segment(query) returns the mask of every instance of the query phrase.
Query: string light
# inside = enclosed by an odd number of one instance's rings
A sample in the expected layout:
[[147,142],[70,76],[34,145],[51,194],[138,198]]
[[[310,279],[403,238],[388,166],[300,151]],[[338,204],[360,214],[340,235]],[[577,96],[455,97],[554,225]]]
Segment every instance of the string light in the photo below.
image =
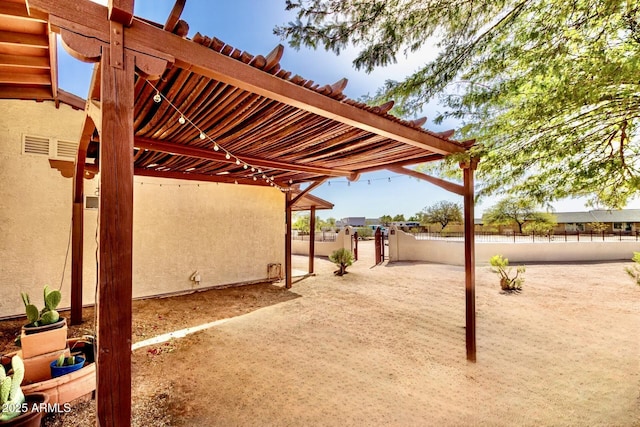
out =
[[[160,103],[164,99],[176,112],[180,114],[178,121],[180,124],[184,124],[188,122],[199,132],[199,138],[203,140],[207,139],[213,142],[213,151],[219,151],[221,147],[225,153],[225,157],[228,161],[233,157],[237,166],[243,165],[243,169],[247,170],[251,166],[251,172],[255,172],[257,168],[247,163],[242,161],[237,157],[218,145],[216,141],[209,137],[205,132],[201,130],[170,101],[149,81],[145,79],[145,82],[151,86],[156,92],[153,97],[154,103]],[[282,191],[289,191],[292,189],[283,187],[275,183],[274,176],[268,177],[264,174],[260,168],[257,169],[258,174],[262,174],[266,182]],[[253,180],[257,182],[257,176],[252,176]],[[237,180],[235,182],[237,185]]]

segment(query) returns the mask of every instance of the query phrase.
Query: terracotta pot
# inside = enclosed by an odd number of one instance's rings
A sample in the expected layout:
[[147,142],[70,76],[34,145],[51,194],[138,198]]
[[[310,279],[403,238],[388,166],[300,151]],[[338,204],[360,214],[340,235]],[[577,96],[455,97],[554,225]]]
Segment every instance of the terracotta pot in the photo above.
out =
[[[25,395],[29,394],[42,393],[47,394],[49,405],[67,403],[84,396],[91,396],[96,387],[96,363],[88,363],[78,371],[63,376],[31,384],[22,384],[22,390]],[[84,343],[79,338],[72,338],[68,340],[69,348],[80,348]],[[1,364],[9,364],[12,356],[17,353],[13,352],[0,357]],[[50,369],[47,362],[47,369]]]
[[43,332],[60,328],[66,325],[66,319],[61,317],[58,321],[51,324],[38,326],[24,325],[21,330],[27,335]]
[[[67,332],[66,320],[62,318],[61,322],[57,322],[51,325],[46,325],[42,327],[32,327],[22,326],[21,341],[22,355],[23,359],[29,358],[56,351],[62,350],[66,348]],[[33,333],[36,328],[44,328],[54,326],[55,324],[55,328],[46,330],[40,330],[36,333]]]
[[29,411],[22,414],[8,421],[0,422],[0,427],[39,427],[41,424],[41,420],[46,408],[40,406],[47,404],[49,400],[47,395],[43,393],[33,393],[25,396],[26,401]]
[[54,360],[50,363],[51,375],[52,378],[56,378],[79,370],[84,366],[85,360],[82,356],[76,356],[76,363],[72,365],[57,366],[57,360]]

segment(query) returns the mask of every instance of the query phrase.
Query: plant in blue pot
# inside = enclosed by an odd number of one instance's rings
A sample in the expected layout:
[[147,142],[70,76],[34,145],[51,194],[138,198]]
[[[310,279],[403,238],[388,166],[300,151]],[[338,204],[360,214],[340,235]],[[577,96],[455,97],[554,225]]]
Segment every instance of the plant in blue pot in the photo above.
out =
[[85,362],[85,358],[81,356],[73,356],[65,357],[65,355],[61,355],[60,357],[53,361],[52,361],[50,365],[51,369],[51,374],[52,378],[54,378],[74,372],[82,368]]

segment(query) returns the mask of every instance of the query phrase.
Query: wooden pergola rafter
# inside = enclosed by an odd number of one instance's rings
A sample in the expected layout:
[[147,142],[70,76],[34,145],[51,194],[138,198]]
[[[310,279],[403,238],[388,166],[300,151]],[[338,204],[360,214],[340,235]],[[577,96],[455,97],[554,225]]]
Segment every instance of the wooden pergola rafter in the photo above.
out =
[[[347,80],[321,86],[280,68],[279,62],[284,48],[279,46],[265,56],[248,54],[217,39],[196,34],[192,40],[185,37],[189,26],[178,18],[185,1],[178,1],[165,25],[133,17],[134,0],[109,0],[107,8],[86,0],[27,0],[28,12],[47,23],[54,32],[59,33],[66,49],[76,58],[97,64],[87,103],[87,114],[74,173],[74,264],[82,243],[82,178],[88,168],[100,173],[100,200],[99,261],[97,311],[97,404],[99,425],[129,425],[131,414],[131,320],[133,189],[133,173],[148,176],[274,186],[286,189],[297,183],[317,183],[339,175],[355,181],[363,172],[406,166],[466,151],[470,145],[450,140],[451,132],[433,133],[420,128],[426,120],[405,121],[388,115],[392,102],[374,108],[347,98],[343,93]],[[475,309],[473,305],[473,161],[463,165],[466,181],[453,192],[465,195],[465,244],[467,307],[467,358],[475,361]],[[73,267],[72,297],[77,315],[82,269]],[[291,214],[296,196],[285,190],[287,229],[291,227]],[[290,279],[291,241],[289,232],[285,237],[288,283]],[[93,166],[85,162],[97,142],[100,151]],[[154,102],[159,94],[162,102]]]

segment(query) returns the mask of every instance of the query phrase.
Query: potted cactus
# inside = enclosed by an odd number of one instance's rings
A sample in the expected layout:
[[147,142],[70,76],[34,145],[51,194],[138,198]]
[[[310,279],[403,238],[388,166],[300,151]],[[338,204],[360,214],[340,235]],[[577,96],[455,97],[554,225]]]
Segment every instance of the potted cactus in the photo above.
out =
[[27,376],[24,381],[28,383],[40,381],[49,375],[49,365],[52,360],[57,358],[63,353],[68,353],[66,340],[67,336],[66,320],[60,317],[56,309],[61,300],[61,291],[49,289],[49,286],[44,286],[44,308],[40,311],[30,300],[29,295],[25,293],[21,294],[27,317],[28,323],[22,327],[19,343],[22,349],[22,356],[27,367]]
[[41,311],[33,304],[31,304],[28,293],[21,293],[22,299],[25,306],[25,310],[28,322],[23,328],[26,334],[36,333],[61,327],[66,323],[64,319],[61,319],[59,314],[56,309],[61,300],[61,291],[50,289],[48,285],[44,285],[44,306]]
[[85,358],[81,356],[71,356],[67,357],[63,354],[55,360],[51,362],[50,366],[51,372],[51,377],[56,378],[69,373],[74,372],[82,368],[85,362]]
[[48,396],[41,393],[36,393],[25,396],[22,391],[20,385],[24,377],[24,363],[18,355],[12,357],[11,364],[13,375],[7,377],[4,367],[0,364],[0,426],[18,426],[33,427],[40,426],[42,417],[44,410],[43,403],[45,406],[48,401]]

